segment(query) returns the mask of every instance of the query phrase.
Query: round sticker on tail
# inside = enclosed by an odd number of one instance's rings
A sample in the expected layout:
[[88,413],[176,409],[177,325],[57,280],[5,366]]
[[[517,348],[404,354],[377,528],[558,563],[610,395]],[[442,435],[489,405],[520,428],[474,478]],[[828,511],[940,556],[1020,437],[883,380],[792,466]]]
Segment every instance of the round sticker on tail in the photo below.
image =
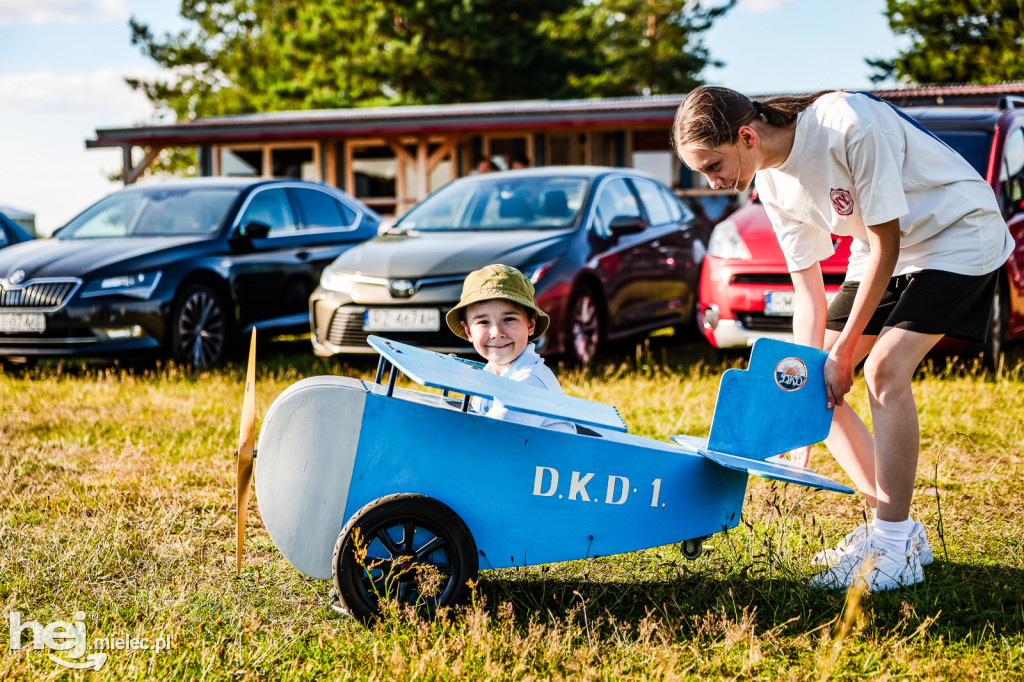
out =
[[774,374],[777,385],[783,390],[789,392],[799,390],[804,384],[808,375],[807,367],[803,361],[795,357],[788,357],[783,359],[777,364]]

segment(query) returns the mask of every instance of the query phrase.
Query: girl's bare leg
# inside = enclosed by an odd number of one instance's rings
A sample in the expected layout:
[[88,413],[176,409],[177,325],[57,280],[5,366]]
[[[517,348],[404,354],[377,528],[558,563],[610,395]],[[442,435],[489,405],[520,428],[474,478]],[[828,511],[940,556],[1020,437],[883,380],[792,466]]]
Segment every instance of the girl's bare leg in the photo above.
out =
[[[831,430],[824,442],[833,456],[850,477],[870,508],[874,509],[877,505],[875,444],[871,433],[861,419],[850,406],[848,402],[835,408]],[[863,336],[859,342],[856,355],[858,364],[868,354],[878,337],[872,336]],[[839,332],[825,330],[824,348],[829,351],[839,336]]]
[[912,390],[912,378],[919,364],[943,335],[924,334],[891,327],[883,329],[864,365],[864,373],[870,399],[874,433],[874,452],[875,494],[878,502],[877,519],[898,522],[908,518],[917,468],[920,440],[918,414]]

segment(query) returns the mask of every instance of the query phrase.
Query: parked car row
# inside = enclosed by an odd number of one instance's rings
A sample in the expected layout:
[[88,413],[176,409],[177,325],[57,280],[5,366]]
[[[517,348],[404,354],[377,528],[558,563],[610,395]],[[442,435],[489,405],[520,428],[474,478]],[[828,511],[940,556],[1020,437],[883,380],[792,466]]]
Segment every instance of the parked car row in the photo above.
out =
[[[374,211],[336,188],[302,181],[211,178],[132,186],[101,199],[47,239],[34,240],[11,221],[0,218],[0,358],[157,353],[201,369],[218,365],[235,342],[254,327],[269,334],[310,332],[315,354],[373,353],[365,338],[375,333],[440,352],[470,351],[441,321],[457,300],[467,273],[495,261],[518,267],[535,283],[538,303],[553,319],[539,349],[583,364],[591,361],[606,342],[662,328],[699,324],[709,342],[719,348],[747,348],[758,337],[791,338],[793,287],[766,213],[756,197],[720,223],[708,237],[707,225],[660,182],[642,172],[625,168],[549,167],[476,175],[455,180],[425,198],[391,226]],[[1009,98],[999,109],[933,108],[906,110],[972,163],[994,189],[1018,247],[1007,263],[997,291],[985,359],[992,365],[1006,341],[1024,334],[1024,110]],[[836,255],[821,264],[830,296],[845,278],[850,242],[836,238]]]
[[336,188],[302,181],[210,178],[131,186],[98,201],[48,238],[0,250],[0,357],[121,356],[132,353],[156,353],[201,369],[218,365],[235,342],[254,328],[269,334],[312,331],[313,349],[319,355],[374,352],[366,344],[367,334],[381,333],[428,348],[447,351],[471,350],[441,324],[445,312],[458,301],[465,275],[495,261],[521,268],[536,285],[538,302],[552,317],[551,330],[540,344],[543,353],[564,353],[575,361],[589,362],[605,341],[662,327],[695,324],[698,280],[707,232],[683,203],[651,176],[629,169],[557,166],[460,178],[435,192],[385,230],[377,213]]
[[[785,261],[764,208],[755,197],[714,228],[702,268],[698,320],[708,341],[718,349],[746,348],[762,336],[787,340],[792,338],[793,287]],[[1005,99],[998,108],[909,108],[904,110],[968,160],[992,186],[1017,247],[1003,269],[994,302],[988,342],[981,349],[983,361],[991,367],[997,363],[1003,344],[1024,334],[1024,100]],[[834,295],[844,279],[850,250],[850,239],[834,238],[835,254],[821,264],[828,296]],[[945,343],[946,351],[964,351],[962,344]]]

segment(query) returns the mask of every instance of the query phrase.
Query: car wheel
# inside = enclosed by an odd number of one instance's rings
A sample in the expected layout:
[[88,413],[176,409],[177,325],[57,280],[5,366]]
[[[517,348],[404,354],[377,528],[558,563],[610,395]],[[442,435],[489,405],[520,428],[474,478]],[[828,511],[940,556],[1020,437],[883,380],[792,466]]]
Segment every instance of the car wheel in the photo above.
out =
[[227,352],[229,327],[226,307],[221,297],[207,285],[195,284],[186,288],[178,298],[173,308],[171,320],[170,348],[172,357],[180,363],[199,369],[207,369],[217,366],[224,358]]
[[566,352],[569,363],[590,367],[600,350],[603,314],[601,303],[589,285],[580,284],[573,292],[569,309],[570,313],[568,321],[566,339]]
[[38,361],[36,357],[14,356],[0,358],[0,371],[16,375],[24,373],[32,369],[36,366]]
[[367,622],[381,614],[381,600],[393,600],[413,607],[423,616],[433,615],[438,608],[464,603],[470,595],[469,581],[475,580],[478,574],[477,549],[471,533],[460,517],[445,504],[424,495],[401,493],[380,498],[363,507],[343,528],[335,546],[332,564],[333,581],[341,606],[357,618]]
[[1001,280],[998,279],[992,306],[992,314],[990,318],[988,332],[986,341],[980,345],[980,354],[982,365],[986,369],[994,371],[998,368],[1006,336],[1009,319],[1009,309],[1007,301],[1003,297]]

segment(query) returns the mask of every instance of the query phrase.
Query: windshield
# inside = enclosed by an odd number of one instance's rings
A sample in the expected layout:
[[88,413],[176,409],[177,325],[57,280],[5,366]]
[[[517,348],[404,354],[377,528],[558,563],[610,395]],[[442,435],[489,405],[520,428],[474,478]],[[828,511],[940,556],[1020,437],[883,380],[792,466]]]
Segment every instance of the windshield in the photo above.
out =
[[992,141],[992,134],[987,131],[968,131],[938,130],[932,132],[966,159],[984,179],[986,177]]
[[564,228],[574,224],[582,206],[589,180],[581,177],[510,177],[499,174],[483,179],[451,183],[427,198],[397,222],[394,229],[403,230],[470,230],[544,228]]
[[179,188],[132,192],[117,192],[101,200],[68,223],[57,235],[62,239],[77,239],[111,237],[196,236],[210,236],[217,233],[227,212],[241,190],[233,188]]

